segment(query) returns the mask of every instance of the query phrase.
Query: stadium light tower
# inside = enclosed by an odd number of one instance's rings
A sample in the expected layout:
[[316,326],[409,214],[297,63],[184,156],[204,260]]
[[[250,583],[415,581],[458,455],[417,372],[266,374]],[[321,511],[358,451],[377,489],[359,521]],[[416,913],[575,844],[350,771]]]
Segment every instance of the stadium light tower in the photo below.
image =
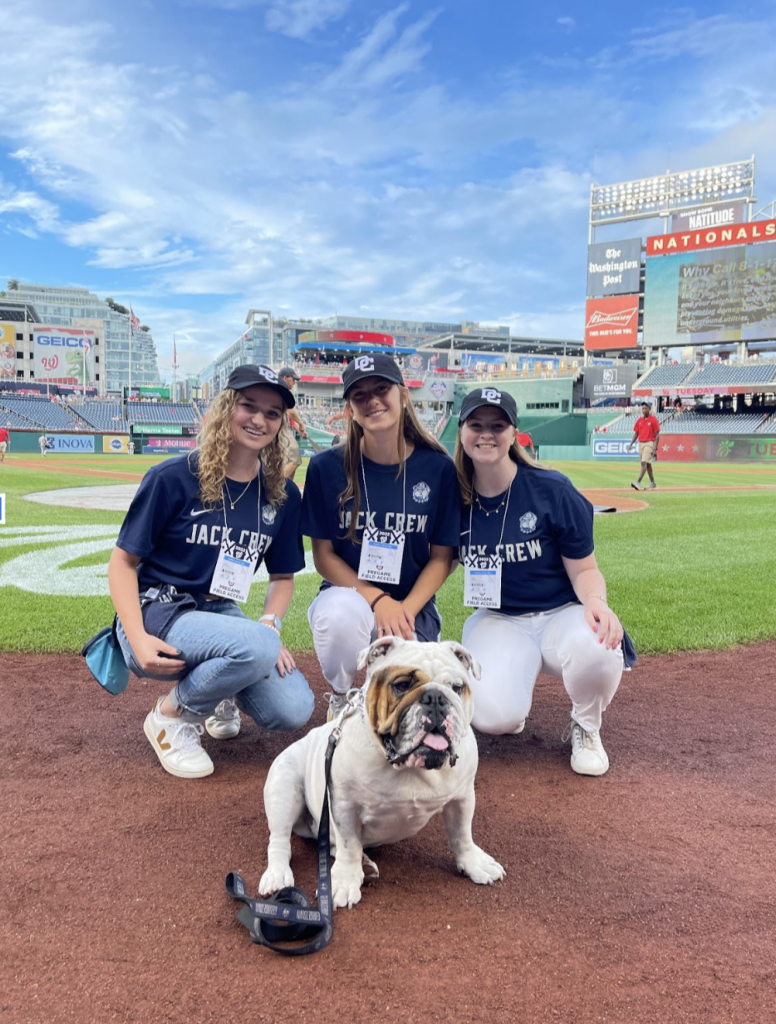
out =
[[589,242],[595,242],[595,230],[597,226],[661,217],[664,221],[664,230],[668,232],[668,219],[671,215],[707,206],[729,203],[736,200],[747,204],[747,220],[751,220],[752,206],[756,201],[754,194],[755,160],[753,156],[748,160],[679,172],[667,172],[663,175],[603,186],[592,181],[590,196]]

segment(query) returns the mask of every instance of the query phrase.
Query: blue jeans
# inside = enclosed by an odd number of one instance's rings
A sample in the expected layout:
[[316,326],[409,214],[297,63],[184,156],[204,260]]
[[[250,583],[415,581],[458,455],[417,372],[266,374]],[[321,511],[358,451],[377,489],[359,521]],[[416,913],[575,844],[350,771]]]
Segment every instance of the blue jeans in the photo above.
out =
[[[280,651],[280,637],[270,627],[248,619],[232,600],[220,599],[210,603],[205,611],[186,612],[173,622],[165,641],[182,652],[189,671],[175,685],[170,694],[171,701],[185,720],[198,721],[211,714],[222,700],[230,698],[261,727],[270,730],[297,730],[310,719],[314,705],[314,697],[304,676],[296,669],[281,676],[276,664]],[[139,667],[119,621],[117,635],[128,667],[141,678],[163,678],[143,672]]]

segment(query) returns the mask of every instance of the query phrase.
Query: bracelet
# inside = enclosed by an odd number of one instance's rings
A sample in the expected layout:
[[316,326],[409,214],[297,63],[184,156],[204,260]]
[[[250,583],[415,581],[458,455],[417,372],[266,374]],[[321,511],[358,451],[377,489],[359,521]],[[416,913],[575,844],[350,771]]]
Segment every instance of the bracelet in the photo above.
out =
[[599,599],[604,602],[608,606],[606,595],[591,592],[585,595],[583,600],[587,600],[589,598],[594,597]]
[[376,604],[383,598],[390,596],[387,592],[381,592],[370,604],[370,609],[374,612]]
[[271,613],[267,613],[259,616],[259,621],[273,629],[279,634],[282,627],[282,620],[276,615]]

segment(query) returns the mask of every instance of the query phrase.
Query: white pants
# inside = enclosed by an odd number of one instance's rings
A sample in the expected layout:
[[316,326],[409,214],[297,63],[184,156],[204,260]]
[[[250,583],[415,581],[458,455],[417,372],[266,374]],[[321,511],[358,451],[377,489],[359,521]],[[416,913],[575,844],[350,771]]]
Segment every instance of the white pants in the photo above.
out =
[[313,634],[314,646],[325,679],[336,693],[345,693],[352,687],[357,671],[357,657],[359,652],[370,645],[376,637],[375,616],[368,603],[355,589],[343,587],[332,587],[318,593],[308,609],[308,620]]
[[622,647],[612,650],[599,643],[596,635],[585,620],[582,605],[569,604],[545,613],[519,616],[512,616],[485,609],[476,610],[464,624],[462,642],[482,666],[482,678],[472,681],[475,707],[472,724],[478,731],[494,734],[507,734],[520,730],[530,711],[535,683],[540,671],[561,678],[572,703],[572,716],[586,731],[600,730],[603,713],[616,692],[623,670]]

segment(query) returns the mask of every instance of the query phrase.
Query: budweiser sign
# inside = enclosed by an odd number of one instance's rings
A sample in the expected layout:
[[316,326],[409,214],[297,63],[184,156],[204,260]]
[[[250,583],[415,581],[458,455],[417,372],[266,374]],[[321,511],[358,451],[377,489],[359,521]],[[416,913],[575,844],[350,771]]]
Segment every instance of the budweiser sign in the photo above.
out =
[[585,350],[604,350],[636,347],[638,343],[639,297],[632,295],[613,296],[596,299],[588,299],[586,306]]
[[646,251],[647,257],[673,254],[683,252],[737,245],[744,245],[764,241],[776,241],[776,220],[759,220],[735,225],[715,227],[704,230],[691,230],[656,236],[648,237]]
[[615,324],[623,326],[627,325],[638,311],[638,304],[631,308],[618,312],[602,312],[598,310],[594,311],[585,327],[589,328],[603,324]]

